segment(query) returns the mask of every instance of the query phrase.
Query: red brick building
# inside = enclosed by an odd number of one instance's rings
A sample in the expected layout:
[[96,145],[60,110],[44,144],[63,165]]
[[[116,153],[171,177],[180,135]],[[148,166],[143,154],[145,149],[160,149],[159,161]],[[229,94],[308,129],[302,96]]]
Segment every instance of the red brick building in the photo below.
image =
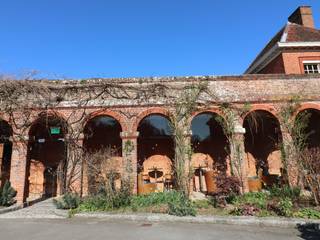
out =
[[[0,141],[1,181],[10,180],[13,186],[18,192],[17,199],[19,203],[42,197],[54,196],[60,193],[60,189],[66,184],[57,172],[68,174],[73,171],[80,176],[70,184],[74,190],[85,194],[90,190],[88,184],[89,180],[83,163],[77,163],[73,170],[63,161],[72,154],[66,143],[77,132],[77,143],[89,152],[104,147],[111,147],[115,149],[115,158],[120,162],[130,162],[135,182],[134,191],[137,191],[138,175],[149,171],[151,165],[164,169],[161,176],[151,176],[149,181],[159,178],[166,180],[166,175],[170,175],[172,161],[174,157],[174,143],[170,126],[170,112],[174,111],[172,101],[182,98],[181,88],[193,84],[206,83],[207,87],[213,94],[203,93],[200,100],[206,101],[206,105],[193,113],[188,120],[190,124],[184,137],[191,142],[194,154],[193,159],[195,167],[199,166],[232,175],[233,155],[235,150],[216,117],[226,118],[226,114],[220,106],[230,106],[233,118],[233,137],[231,141],[238,141],[241,157],[241,176],[244,182],[244,191],[248,190],[248,177],[258,176],[258,170],[263,168],[264,174],[282,175],[282,167],[280,148],[281,144],[290,141],[291,137],[281,111],[295,99],[299,98],[299,105],[291,114],[290,119],[294,120],[299,113],[306,111],[311,115],[307,130],[312,133],[308,138],[308,144],[311,148],[320,146],[320,58],[320,31],[315,28],[310,7],[299,7],[290,17],[286,25],[267,45],[249,67],[244,75],[236,76],[139,78],[125,79],[93,79],[77,81],[29,81],[30,86],[44,86],[55,103],[46,105],[41,100],[41,94],[27,93],[36,96],[33,100],[21,100],[31,102],[27,118],[30,123],[26,129],[17,128],[22,118],[26,118],[25,112],[8,113],[4,111],[0,112]],[[292,183],[296,182],[297,170],[293,167],[289,169],[288,177]],[[256,121],[254,129],[250,127],[253,116]],[[193,185],[196,189],[201,174]]]
[[319,73],[319,62],[320,56],[319,52],[320,46],[320,31],[315,28],[311,7],[303,6],[297,9],[288,19],[288,23],[277,33],[256,58],[246,71],[246,74],[271,74],[269,73],[278,74],[294,74],[315,73]]

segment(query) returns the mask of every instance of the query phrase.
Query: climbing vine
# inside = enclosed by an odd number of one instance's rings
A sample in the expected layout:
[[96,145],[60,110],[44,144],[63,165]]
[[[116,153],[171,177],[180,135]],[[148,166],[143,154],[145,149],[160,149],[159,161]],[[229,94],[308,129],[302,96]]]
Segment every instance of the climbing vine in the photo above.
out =
[[173,105],[173,111],[169,114],[172,127],[173,131],[173,135],[175,144],[175,153],[174,162],[176,185],[177,190],[182,192],[187,197],[190,193],[190,181],[193,175],[193,171],[191,161],[192,153],[193,153],[191,145],[190,132],[190,120],[193,113],[200,108],[201,94],[208,90],[208,82],[200,82],[197,84],[193,84],[185,88],[177,99]]
[[238,133],[239,127],[241,127],[241,130],[243,129],[242,127],[237,125],[239,121],[238,117],[243,115],[250,110],[251,106],[249,104],[245,104],[242,108],[238,108],[227,103],[224,103],[220,105],[219,109],[223,116],[218,115],[216,118],[217,122],[222,126],[224,133],[228,140],[230,147],[230,154],[231,174],[239,178],[240,183],[242,188],[241,189],[243,192],[246,177],[243,173],[244,163],[243,155],[244,151],[243,140],[244,142],[243,136],[244,132]]

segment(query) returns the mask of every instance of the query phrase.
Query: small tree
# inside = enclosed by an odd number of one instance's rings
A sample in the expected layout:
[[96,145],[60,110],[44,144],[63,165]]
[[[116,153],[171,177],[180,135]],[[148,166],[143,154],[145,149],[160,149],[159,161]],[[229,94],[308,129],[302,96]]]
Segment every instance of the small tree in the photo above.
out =
[[[243,193],[244,185],[243,180],[245,176],[243,176],[243,162],[244,160],[242,154],[243,151],[242,146],[242,140],[237,137],[235,132],[237,119],[236,114],[237,112],[241,112],[241,109],[232,108],[229,104],[221,104],[219,109],[223,113],[223,117],[218,115],[216,118],[217,122],[221,125],[225,135],[227,138],[230,145],[231,155],[231,173],[234,177],[238,178],[239,183],[241,187],[240,189]],[[247,109],[247,105],[245,105],[245,109]]]
[[91,192],[107,191],[114,192],[116,189],[115,182],[116,178],[118,178],[122,171],[122,163],[119,158],[117,158],[115,154],[115,150],[111,148],[103,148],[99,150],[94,152],[86,152],[84,159],[84,163],[86,167],[88,179],[88,187],[92,190]]
[[0,205],[3,206],[9,206],[15,203],[15,201],[14,199],[17,193],[17,191],[11,187],[11,183],[8,181],[6,181],[4,185],[0,190]]
[[[285,173],[289,173],[293,169],[301,167],[302,153],[306,146],[306,141],[309,133],[305,131],[309,121],[310,116],[311,115],[305,112],[302,112],[297,115],[295,119],[293,117],[299,108],[300,106],[300,101],[299,97],[293,97],[289,102],[283,105],[280,109],[280,116],[284,134],[284,136],[288,135],[289,137],[285,137],[281,146],[281,154],[282,162],[284,167]],[[303,174],[300,170],[297,175],[298,180],[303,178]],[[288,185],[292,186],[292,182],[288,181]]]
[[311,149],[305,148],[301,153],[301,157],[299,162],[301,167],[302,172],[305,180],[305,183],[307,186],[311,191],[315,202],[318,206],[320,203],[320,152],[320,148],[315,148]]

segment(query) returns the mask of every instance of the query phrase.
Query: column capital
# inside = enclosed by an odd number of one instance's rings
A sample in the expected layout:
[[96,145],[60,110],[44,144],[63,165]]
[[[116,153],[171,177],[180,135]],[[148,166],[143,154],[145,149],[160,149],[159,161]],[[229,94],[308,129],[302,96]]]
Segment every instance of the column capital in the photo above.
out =
[[192,130],[185,130],[183,134],[185,137],[191,137],[192,135]]
[[242,135],[246,133],[246,129],[244,128],[240,125],[235,125],[234,128],[234,134],[237,134]]
[[138,131],[132,132],[126,131],[124,131],[120,133],[120,137],[123,139],[134,139],[138,138],[139,134],[139,133]]
[[83,140],[84,140],[84,133],[79,133],[79,135],[78,136],[74,136],[70,134],[69,135],[68,133],[64,135],[64,139],[68,139],[66,140],[70,139]]
[[22,136],[18,135],[12,135],[14,136],[10,136],[9,140],[13,142],[25,142],[29,140],[29,136],[27,135],[20,135]]
[[78,137],[78,140],[84,140],[84,133],[80,133]]

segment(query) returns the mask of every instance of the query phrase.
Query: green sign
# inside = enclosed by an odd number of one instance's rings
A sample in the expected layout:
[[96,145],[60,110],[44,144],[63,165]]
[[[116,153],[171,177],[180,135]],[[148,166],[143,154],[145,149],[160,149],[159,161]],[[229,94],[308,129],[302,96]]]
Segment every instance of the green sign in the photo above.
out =
[[50,132],[53,136],[54,135],[60,134],[60,127],[50,127]]

